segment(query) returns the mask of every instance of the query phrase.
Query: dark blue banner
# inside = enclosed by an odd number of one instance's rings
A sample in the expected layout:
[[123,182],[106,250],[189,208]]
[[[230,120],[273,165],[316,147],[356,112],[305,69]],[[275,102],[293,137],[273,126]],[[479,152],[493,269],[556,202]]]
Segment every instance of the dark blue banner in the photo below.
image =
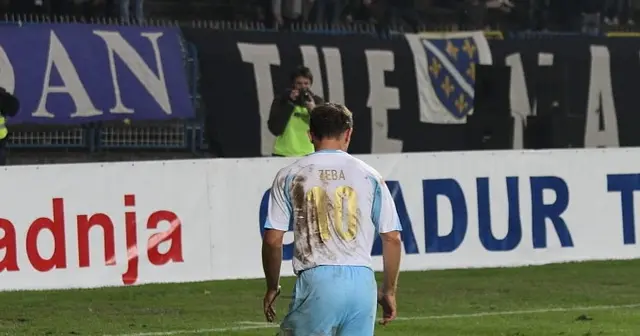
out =
[[76,24],[71,25],[51,24],[52,25],[0,26],[0,85],[17,96],[21,103],[21,112],[15,117],[10,119],[8,123],[71,124],[115,120],[154,120],[194,118],[194,110],[190,97],[185,69],[184,54],[180,39],[180,31],[175,28],[120,27]]

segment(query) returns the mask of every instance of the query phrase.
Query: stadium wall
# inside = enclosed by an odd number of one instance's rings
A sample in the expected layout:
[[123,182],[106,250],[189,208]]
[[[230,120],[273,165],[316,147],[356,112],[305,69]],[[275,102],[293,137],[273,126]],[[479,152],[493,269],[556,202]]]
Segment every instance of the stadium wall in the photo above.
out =
[[[391,39],[382,39],[362,34],[331,35],[307,33],[276,33],[241,31],[221,31],[193,28],[183,28],[185,39],[194,44],[198,52],[201,74],[199,85],[204,104],[208,107],[205,126],[210,150],[222,157],[254,157],[271,155],[274,137],[266,127],[272,97],[289,85],[289,72],[301,63],[307,65],[314,75],[313,91],[333,102],[344,103],[353,111],[358,130],[354,135],[351,152],[363,154],[465,150],[623,147],[640,145],[640,137],[635,127],[640,121],[635,110],[638,84],[640,39],[636,37],[608,37],[580,35],[547,35],[540,37],[512,37],[492,36],[477,32],[404,34]],[[492,69],[481,69],[479,65],[492,65]],[[233,86],[231,79],[243,84]]]
[[[0,220],[0,289],[12,290],[114,286],[169,282],[186,282],[220,279],[261,278],[261,224],[264,220],[269,189],[276,172],[293,160],[284,158],[237,159],[9,167],[2,172],[4,188],[13,192],[2,194],[3,211]],[[634,190],[640,190],[639,149],[591,149],[587,150],[523,151],[487,151],[409,154],[365,155],[359,157],[382,173],[393,194],[401,219],[404,250],[402,270],[419,270],[517,266],[601,259],[627,259],[640,257],[635,226]],[[381,269],[381,248],[378,240],[372,251],[376,271]],[[284,258],[290,261],[292,254],[292,232],[285,236]],[[292,275],[291,262],[284,262],[282,275]]]
[[[186,156],[207,151],[222,157],[247,157],[270,156],[274,138],[266,126],[272,97],[289,85],[289,72],[300,63],[308,66],[314,75],[313,91],[332,101],[346,104],[353,111],[359,131],[354,134],[351,152],[360,154],[462,150],[619,147],[639,145],[636,90],[640,64],[637,59],[640,42],[638,36],[609,38],[601,36],[508,34],[475,32],[399,34],[383,39],[365,32],[325,31],[320,33],[235,31],[196,25],[176,27],[126,26],[91,24],[3,24],[0,40],[0,85],[15,93],[22,101],[22,112],[9,120],[11,157],[36,150],[39,161],[45,148],[54,162],[60,158],[59,152],[85,153],[72,159],[99,159],[103,153],[119,153],[110,157],[117,159],[134,149],[155,153],[166,149]],[[33,42],[27,46],[23,42],[26,38]],[[492,65],[491,71],[479,65]]]

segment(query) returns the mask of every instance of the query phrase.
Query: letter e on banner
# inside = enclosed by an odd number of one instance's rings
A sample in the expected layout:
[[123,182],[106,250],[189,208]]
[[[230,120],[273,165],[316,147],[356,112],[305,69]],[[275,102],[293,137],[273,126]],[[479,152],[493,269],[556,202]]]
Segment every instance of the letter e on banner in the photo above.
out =
[[395,67],[394,60],[394,55],[392,51],[366,50],[367,65],[370,91],[367,106],[371,108],[372,131],[372,146],[371,153],[397,153],[402,151],[402,141],[388,138],[388,110],[400,110],[400,101],[398,88],[385,86],[384,75],[385,71],[393,71]]

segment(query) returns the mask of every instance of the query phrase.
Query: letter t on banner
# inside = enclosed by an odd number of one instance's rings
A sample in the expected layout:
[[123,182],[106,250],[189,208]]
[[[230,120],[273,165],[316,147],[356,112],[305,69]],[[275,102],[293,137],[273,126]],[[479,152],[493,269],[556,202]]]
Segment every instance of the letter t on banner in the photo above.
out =
[[640,174],[612,174],[607,176],[608,192],[620,192],[622,217],[623,236],[624,244],[627,245],[631,245],[636,244],[635,217],[634,213],[635,209],[634,204],[634,191],[640,190]]
[[254,70],[255,82],[259,103],[259,110],[261,118],[261,154],[264,156],[270,156],[273,150],[273,145],[275,138],[270,132],[267,125],[271,103],[274,97],[273,86],[273,82],[270,67],[273,65],[280,65],[280,58],[278,49],[276,45],[272,44],[260,45],[262,44],[254,44],[238,43],[237,45],[244,62],[253,64]]

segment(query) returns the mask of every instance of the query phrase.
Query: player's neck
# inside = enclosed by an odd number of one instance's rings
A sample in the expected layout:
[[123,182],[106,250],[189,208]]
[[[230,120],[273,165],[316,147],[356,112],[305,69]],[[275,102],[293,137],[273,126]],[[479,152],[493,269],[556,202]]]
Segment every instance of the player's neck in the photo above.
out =
[[343,149],[343,144],[341,141],[332,139],[330,140],[325,140],[318,142],[314,143],[314,147],[316,152],[325,150],[342,151]]

